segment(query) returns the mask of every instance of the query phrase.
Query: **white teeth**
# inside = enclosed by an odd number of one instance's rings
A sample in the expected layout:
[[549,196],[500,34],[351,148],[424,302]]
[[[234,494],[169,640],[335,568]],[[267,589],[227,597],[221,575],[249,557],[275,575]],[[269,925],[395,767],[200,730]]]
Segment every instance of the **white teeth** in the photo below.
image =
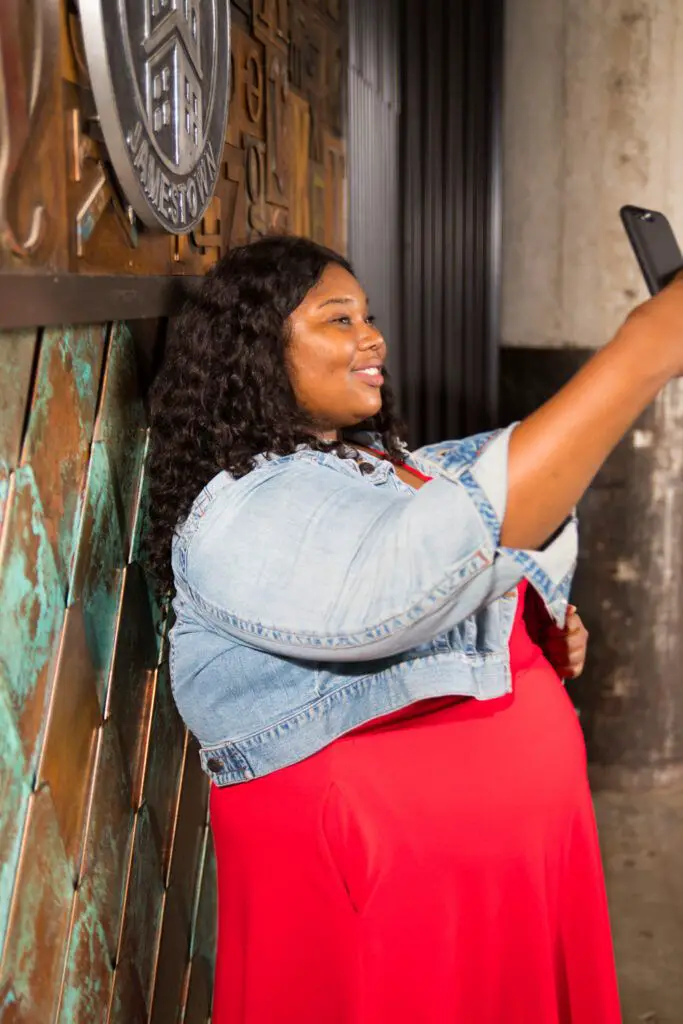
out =
[[379,375],[380,371],[377,367],[369,367],[357,372],[363,372],[363,373],[375,375]]

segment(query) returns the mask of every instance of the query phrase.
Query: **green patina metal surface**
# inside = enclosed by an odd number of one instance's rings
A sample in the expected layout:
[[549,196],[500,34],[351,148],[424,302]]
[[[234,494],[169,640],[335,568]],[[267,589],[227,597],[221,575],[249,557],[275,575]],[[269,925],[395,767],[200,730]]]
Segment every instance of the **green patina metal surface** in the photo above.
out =
[[198,897],[192,932],[192,955],[199,954],[211,961],[216,940],[216,915],[215,911],[217,899],[216,886],[216,864],[212,836],[208,827],[206,833],[204,858],[198,888]]
[[106,1024],[108,1006],[113,980],[112,962],[107,949],[107,942],[104,929],[98,917],[96,907],[88,898],[88,893],[78,892],[76,896],[59,1013],[57,1024]]
[[121,941],[121,955],[134,964],[141,983],[143,995],[149,1009],[154,978],[153,972],[155,952],[159,935],[164,888],[158,852],[148,811],[143,805],[137,816],[131,871]]
[[[9,983],[23,1007],[34,1007],[34,1021],[50,1021],[57,1009],[69,920],[73,896],[72,878],[61,839],[48,788],[44,788],[32,795],[7,935],[0,986]],[[30,1019],[27,1013],[18,1019]]]
[[43,332],[27,430],[22,448],[21,463],[32,467],[45,513],[46,528],[52,544],[59,573],[66,593],[73,548],[75,523],[93,430],[104,349],[105,328],[88,326],[75,328],[50,328]]
[[24,767],[24,758],[21,743],[12,713],[8,706],[4,693],[0,689],[0,959],[1,963],[11,899],[13,892],[22,836],[26,817],[31,789],[29,779]]
[[0,528],[4,517],[4,509],[8,491],[10,473],[15,469],[20,453],[24,421],[31,388],[31,376],[39,331],[35,329],[0,331]]
[[165,643],[160,609],[142,566],[148,497],[144,466],[147,431],[133,340],[125,325],[40,329],[0,334],[0,1020],[42,1024],[136,1024],[140,1022],[205,1024],[209,1013],[215,925],[215,865],[207,828],[207,783],[199,768],[196,744],[187,737],[173,703],[166,664],[159,665]]
[[167,664],[158,669],[155,692],[148,760],[143,795],[157,833],[162,863],[166,872],[169,863],[174,821],[173,816],[180,778],[184,745],[184,728],[172,699]]
[[129,864],[134,818],[129,780],[114,723],[110,721],[105,724],[100,733],[95,776],[82,870],[82,886],[89,901],[96,909],[107,939],[107,947],[112,961],[116,960],[127,869]]
[[0,553],[0,684],[14,713],[23,745],[26,762],[31,768],[35,767],[38,741],[44,727],[45,706],[50,672],[58,646],[58,636],[65,612],[61,585],[45,524],[44,514],[31,468],[22,466],[16,472],[8,501],[9,505]]
[[124,566],[126,562],[124,551],[124,528],[118,513],[110,464],[105,444],[95,443],[92,447],[84,500],[81,507],[77,530],[77,542],[68,600],[70,604],[79,600],[83,603],[86,635],[90,654],[95,667],[97,689],[102,709],[105,705],[106,691],[114,648],[117,619]]
[[136,353],[131,335],[126,325],[118,324],[112,328],[102,395],[96,422],[94,440],[105,442],[112,467],[116,496],[125,526],[126,552],[128,556],[136,515],[141,473],[147,437],[147,426],[145,408],[141,397]]

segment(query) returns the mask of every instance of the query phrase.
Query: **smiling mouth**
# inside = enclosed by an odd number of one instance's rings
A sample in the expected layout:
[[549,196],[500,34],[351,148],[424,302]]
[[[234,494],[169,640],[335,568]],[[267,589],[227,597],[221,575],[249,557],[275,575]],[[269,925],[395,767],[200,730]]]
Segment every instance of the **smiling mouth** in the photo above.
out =
[[367,367],[353,371],[353,375],[369,386],[376,387],[381,387],[385,381],[380,367]]

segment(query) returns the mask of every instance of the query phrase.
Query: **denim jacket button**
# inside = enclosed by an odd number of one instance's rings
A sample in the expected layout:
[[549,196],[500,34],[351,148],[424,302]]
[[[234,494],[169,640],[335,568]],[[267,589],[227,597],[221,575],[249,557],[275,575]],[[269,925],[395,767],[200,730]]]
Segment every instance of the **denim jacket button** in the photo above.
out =
[[218,773],[223,770],[223,764],[221,760],[217,758],[209,758],[206,763],[208,768],[211,772]]

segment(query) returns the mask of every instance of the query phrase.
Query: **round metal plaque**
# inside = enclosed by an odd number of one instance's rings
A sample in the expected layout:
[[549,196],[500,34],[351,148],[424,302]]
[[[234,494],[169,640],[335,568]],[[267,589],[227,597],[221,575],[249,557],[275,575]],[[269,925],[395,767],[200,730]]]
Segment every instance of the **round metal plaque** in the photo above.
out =
[[108,154],[121,187],[134,210],[147,226],[182,235],[198,224],[214,193],[225,141],[229,95],[230,42],[230,0],[79,0],[85,50],[97,111]]

